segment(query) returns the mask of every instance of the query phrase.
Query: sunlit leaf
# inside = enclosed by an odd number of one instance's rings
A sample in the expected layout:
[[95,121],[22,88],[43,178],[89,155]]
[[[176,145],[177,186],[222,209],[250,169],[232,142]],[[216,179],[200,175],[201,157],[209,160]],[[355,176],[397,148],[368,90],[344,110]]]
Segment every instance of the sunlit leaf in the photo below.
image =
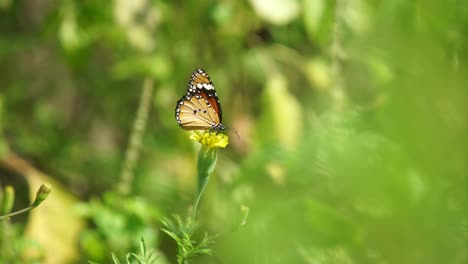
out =
[[265,118],[269,120],[270,130],[261,133],[268,133],[276,138],[277,141],[287,148],[292,148],[298,144],[302,128],[302,121],[301,107],[298,101],[288,90],[288,83],[286,79],[283,75],[277,74],[270,77],[266,84],[264,93],[265,109]]
[[335,16],[335,6],[334,1],[322,0],[303,0],[303,13],[304,25],[306,29],[310,39],[313,41],[317,41],[322,44],[326,44],[330,37],[333,32],[333,25],[336,21],[334,20]]
[[251,3],[258,15],[269,22],[278,25],[283,25],[288,23],[295,19],[298,15],[300,10],[298,0],[250,0]]

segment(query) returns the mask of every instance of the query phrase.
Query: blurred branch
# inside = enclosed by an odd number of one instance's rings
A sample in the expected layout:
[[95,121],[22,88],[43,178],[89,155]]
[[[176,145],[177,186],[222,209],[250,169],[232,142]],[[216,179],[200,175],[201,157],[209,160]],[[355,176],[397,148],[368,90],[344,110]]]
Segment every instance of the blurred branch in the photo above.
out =
[[335,5],[334,16],[334,20],[331,44],[330,50],[331,64],[331,74],[333,82],[331,87],[331,91],[330,93],[334,110],[340,111],[345,107],[346,103],[346,98],[344,92],[344,85],[342,75],[342,65],[341,60],[345,58],[345,53],[342,46],[342,28],[344,21],[344,17],[343,10],[345,2],[341,0],[336,0]]
[[150,109],[152,99],[153,91],[153,80],[150,78],[146,78],[144,81],[139,104],[137,115],[134,121],[129,143],[126,152],[124,163],[122,168],[118,190],[121,194],[126,195],[131,192],[131,186],[134,179],[133,171],[138,160],[141,146],[142,137],[146,127],[148,116]]
[[29,175],[31,171],[34,171],[35,169],[30,163],[19,156],[13,152],[9,150],[7,150],[5,154],[1,156],[0,157],[0,167],[4,167],[8,170],[15,172],[21,175]]

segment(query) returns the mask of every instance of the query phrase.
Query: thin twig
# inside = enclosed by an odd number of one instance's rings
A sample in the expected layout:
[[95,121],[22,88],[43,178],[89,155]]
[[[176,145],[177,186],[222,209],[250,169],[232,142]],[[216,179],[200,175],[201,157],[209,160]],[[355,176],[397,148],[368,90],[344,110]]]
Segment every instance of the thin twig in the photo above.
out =
[[345,56],[344,51],[342,45],[342,28],[344,21],[343,14],[343,10],[345,2],[340,0],[336,0],[334,14],[334,21],[332,34],[332,38],[330,50],[331,64],[331,71],[333,83],[331,91],[331,97],[335,110],[341,110],[344,108],[345,104],[344,84],[342,74],[342,65],[341,61]]
[[126,150],[125,157],[121,173],[120,180],[118,187],[118,191],[123,195],[127,195],[131,192],[131,188],[134,178],[134,169],[139,158],[140,151],[142,138],[146,127],[148,116],[150,109],[152,99],[153,91],[153,80],[150,78],[146,78],[144,81],[139,104],[137,115],[134,121],[129,143],[129,144]]

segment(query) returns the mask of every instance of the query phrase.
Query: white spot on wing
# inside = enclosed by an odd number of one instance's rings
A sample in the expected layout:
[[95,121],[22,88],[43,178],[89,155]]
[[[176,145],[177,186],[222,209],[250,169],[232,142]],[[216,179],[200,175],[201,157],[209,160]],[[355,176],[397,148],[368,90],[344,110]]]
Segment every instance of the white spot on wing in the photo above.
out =
[[210,90],[214,89],[213,85],[208,83],[203,83],[203,87],[208,90]]

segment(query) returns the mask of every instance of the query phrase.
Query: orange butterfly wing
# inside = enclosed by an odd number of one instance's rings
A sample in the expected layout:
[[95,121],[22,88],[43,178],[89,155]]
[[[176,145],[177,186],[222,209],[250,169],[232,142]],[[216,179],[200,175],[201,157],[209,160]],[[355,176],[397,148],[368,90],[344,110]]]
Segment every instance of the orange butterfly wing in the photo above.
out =
[[176,120],[181,127],[187,130],[224,129],[224,127],[221,123],[222,119],[222,113],[218,97],[213,84],[208,75],[201,69],[197,69],[192,75],[187,92],[177,103],[175,112]]

